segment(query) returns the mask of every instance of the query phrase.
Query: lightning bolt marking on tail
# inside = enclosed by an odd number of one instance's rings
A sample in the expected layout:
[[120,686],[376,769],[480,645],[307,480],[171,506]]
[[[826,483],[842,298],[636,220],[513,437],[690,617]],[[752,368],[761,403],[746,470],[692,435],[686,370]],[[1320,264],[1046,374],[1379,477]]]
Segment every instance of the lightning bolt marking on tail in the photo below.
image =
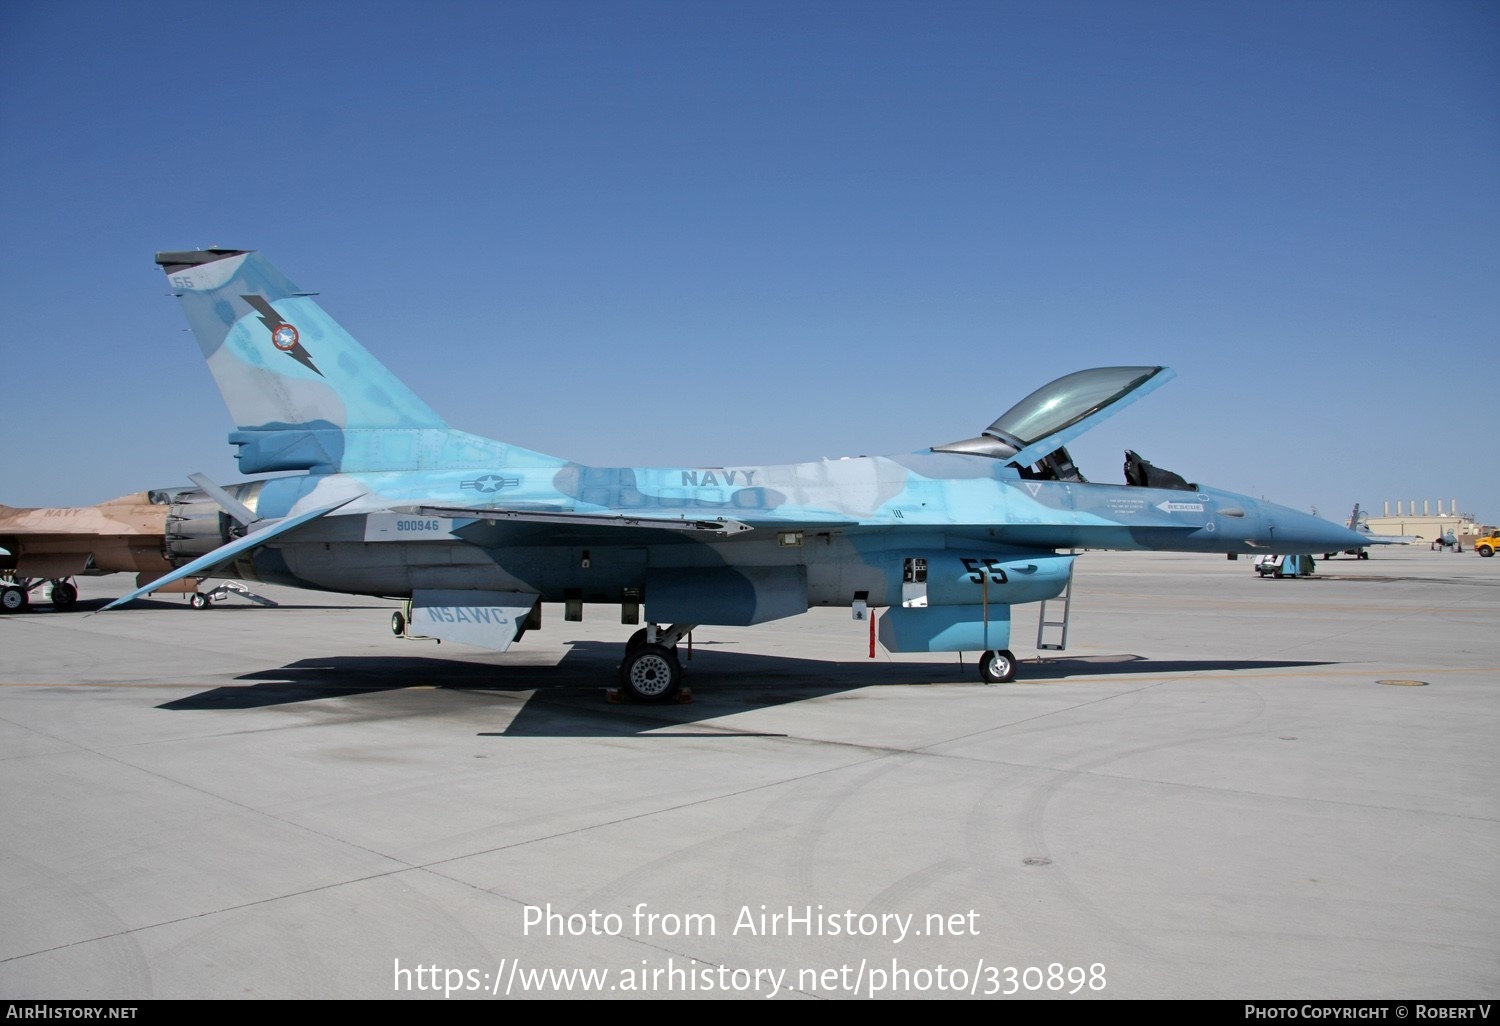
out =
[[[260,319],[274,337],[277,328],[284,324],[290,325],[274,309],[264,297],[257,295],[242,295],[243,299],[260,314]],[[288,349],[280,350],[320,376],[325,376],[316,366],[307,350],[297,341]]]

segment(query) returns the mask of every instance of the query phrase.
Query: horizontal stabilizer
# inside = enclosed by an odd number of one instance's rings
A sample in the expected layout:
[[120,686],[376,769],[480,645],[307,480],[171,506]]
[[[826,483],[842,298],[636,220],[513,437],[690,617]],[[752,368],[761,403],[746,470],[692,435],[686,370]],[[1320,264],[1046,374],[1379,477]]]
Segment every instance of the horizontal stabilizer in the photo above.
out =
[[218,548],[174,571],[132,591],[102,607],[101,612],[112,609],[188,577],[201,576],[229,562],[241,554],[258,547],[285,533],[341,508],[360,496],[354,497],[279,521],[274,525],[252,533]]

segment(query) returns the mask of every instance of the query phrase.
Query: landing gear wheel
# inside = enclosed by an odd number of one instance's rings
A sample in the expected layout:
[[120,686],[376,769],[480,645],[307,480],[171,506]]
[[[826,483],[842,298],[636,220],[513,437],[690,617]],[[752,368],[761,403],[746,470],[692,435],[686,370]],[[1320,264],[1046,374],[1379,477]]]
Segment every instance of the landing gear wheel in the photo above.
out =
[[647,642],[647,628],[641,628],[632,634],[626,643],[626,654],[634,652]]
[[211,606],[212,600],[209,595],[199,592],[195,592],[190,599],[190,604],[193,609],[206,609]]
[[0,594],[0,608],[5,612],[20,612],[25,610],[29,604],[27,591],[19,586],[7,585]]
[[404,636],[406,628],[406,619],[401,611],[394,611],[391,617],[391,630],[394,635],[399,638]]
[[1016,661],[1014,656],[1009,650],[984,651],[979,664],[981,678],[988,684],[1007,683],[1014,680],[1016,669]]
[[74,606],[78,600],[78,589],[68,581],[54,581],[51,587],[50,595],[51,603],[56,611],[67,610]]
[[630,697],[643,702],[665,702],[680,691],[682,672],[675,651],[664,646],[652,644],[645,644],[628,651],[620,672],[622,688]]

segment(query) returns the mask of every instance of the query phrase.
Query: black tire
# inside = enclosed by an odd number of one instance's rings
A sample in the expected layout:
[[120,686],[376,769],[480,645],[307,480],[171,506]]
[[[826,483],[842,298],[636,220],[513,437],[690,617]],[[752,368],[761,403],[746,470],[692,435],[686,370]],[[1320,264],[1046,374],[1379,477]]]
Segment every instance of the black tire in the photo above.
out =
[[1009,650],[985,651],[980,659],[979,668],[981,679],[987,684],[1009,683],[1015,679],[1016,661],[1014,655]]
[[1492,557],[1494,554],[1494,549],[1488,545],[1482,545],[1477,547],[1476,551],[1483,557]]
[[56,581],[52,583],[50,594],[51,603],[55,610],[64,611],[73,607],[78,602],[78,589],[68,581]]
[[406,619],[404,615],[401,611],[393,611],[391,618],[391,628],[393,635],[399,638],[404,637],[406,628]]
[[626,643],[626,654],[632,653],[647,643],[647,628],[642,628],[632,633]]
[[628,651],[620,672],[622,690],[630,697],[641,702],[666,702],[680,692],[682,671],[674,650],[661,645],[644,644],[632,651]]
[[25,611],[30,603],[26,589],[16,586],[7,584],[0,593],[0,610],[7,613]]
[[193,609],[206,609],[211,606],[212,600],[209,595],[199,592],[195,592],[190,599],[190,604]]

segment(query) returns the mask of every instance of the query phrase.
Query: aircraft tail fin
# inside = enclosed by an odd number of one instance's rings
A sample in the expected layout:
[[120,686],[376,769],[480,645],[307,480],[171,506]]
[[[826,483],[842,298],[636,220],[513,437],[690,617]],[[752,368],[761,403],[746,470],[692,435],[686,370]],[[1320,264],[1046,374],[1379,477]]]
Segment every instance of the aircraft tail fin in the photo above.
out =
[[[453,464],[449,457],[456,432],[322,309],[309,293],[301,291],[258,253],[244,250],[210,249],[159,253],[155,256],[179,300],[238,429],[232,435],[242,472],[391,470]],[[464,435],[467,457],[492,462],[497,453],[473,453],[475,436]]]

